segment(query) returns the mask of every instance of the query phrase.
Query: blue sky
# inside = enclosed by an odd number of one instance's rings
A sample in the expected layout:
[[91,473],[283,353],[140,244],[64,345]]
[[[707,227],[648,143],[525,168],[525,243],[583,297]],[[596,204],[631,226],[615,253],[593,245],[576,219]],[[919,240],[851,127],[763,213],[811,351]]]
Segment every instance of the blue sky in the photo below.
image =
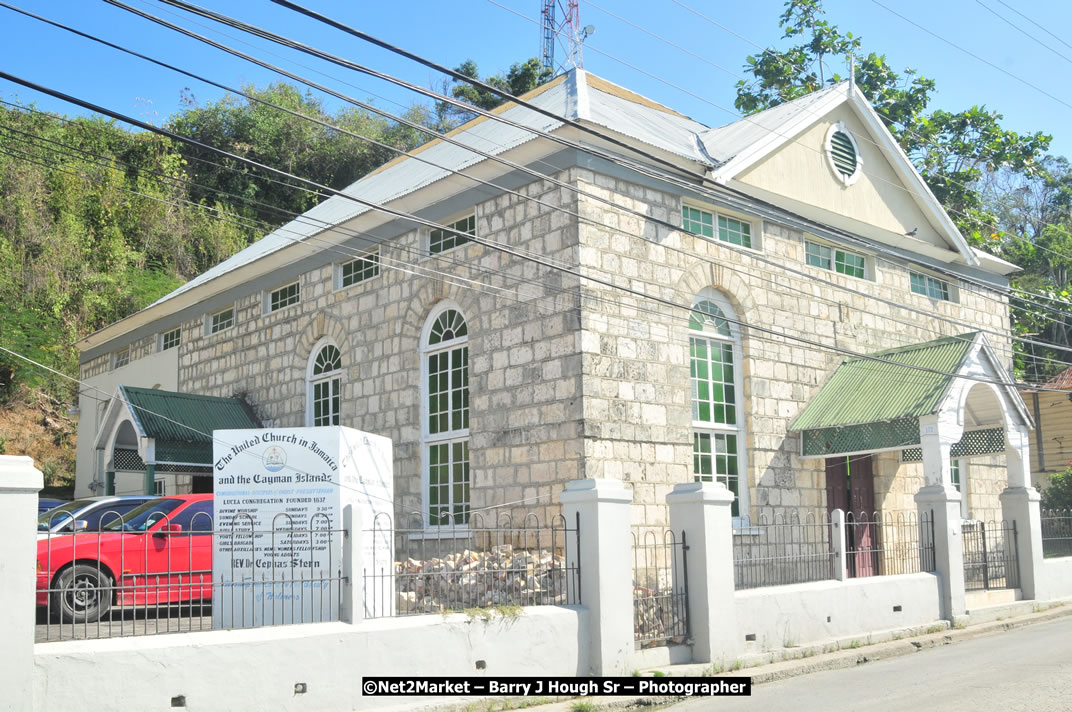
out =
[[[1058,36],[1052,38],[996,0],[882,0],[888,7],[1057,97],[1050,97],[954,49],[881,8],[874,0],[825,0],[828,20],[864,38],[864,49],[885,53],[896,70],[909,66],[938,82],[932,108],[958,110],[979,103],[1005,114],[1005,127],[1019,131],[1042,130],[1054,136],[1051,152],[1072,157],[1072,85],[1067,81],[1072,69],[1072,37],[1072,3],[1043,0],[1027,3],[1005,1]],[[736,83],[746,56],[757,51],[755,46],[786,45],[777,26],[782,0],[753,0],[743,3],[679,0],[742,36],[738,37],[703,20],[671,0],[581,0],[581,24],[596,26],[584,56],[585,68],[711,125],[722,125],[738,118],[733,109]],[[6,71],[159,125],[180,108],[180,96],[186,87],[202,103],[219,97],[220,91],[0,8],[0,23],[5,41],[0,47],[0,65]],[[486,73],[539,53],[538,0],[462,0],[456,3],[305,0],[305,5],[451,67],[471,57]],[[265,84],[274,78],[271,74],[96,0],[11,0],[15,5],[231,85]],[[201,0],[214,9],[425,86],[440,84],[432,71],[261,0]],[[414,94],[190,17],[159,2],[128,0],[131,5],[164,17],[395,112],[419,99]],[[0,80],[0,94],[5,100],[36,101],[40,107],[64,113],[79,113],[78,109]],[[700,60],[608,14],[607,10],[704,58]],[[1027,37],[984,8],[993,8],[1034,35]]]

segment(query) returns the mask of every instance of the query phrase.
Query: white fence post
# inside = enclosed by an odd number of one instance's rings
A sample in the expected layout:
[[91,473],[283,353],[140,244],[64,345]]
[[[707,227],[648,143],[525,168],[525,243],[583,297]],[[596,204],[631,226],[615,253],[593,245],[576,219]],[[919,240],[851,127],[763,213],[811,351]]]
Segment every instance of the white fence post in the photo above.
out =
[[731,507],[735,496],[721,483],[691,482],[677,484],[667,497],[670,525],[676,537],[684,532],[688,549],[685,553],[688,567],[688,611],[693,644],[692,648],[693,662],[704,663],[736,657],[741,647],[737,632],[733,556],[733,537]]
[[[342,516],[343,528],[345,532],[343,539],[342,570],[344,581],[342,588],[340,618],[342,622],[353,624],[362,623],[364,616],[364,584],[362,564],[361,533],[357,528],[360,524],[353,505],[344,505]],[[395,596],[393,589],[389,594]]]
[[589,610],[589,652],[591,673],[595,675],[620,675],[625,673],[634,651],[633,594],[631,556],[630,507],[633,497],[620,481],[600,479],[570,481],[559,497],[567,526],[572,527],[579,520],[580,531],[577,544],[568,554],[567,567],[578,566],[579,555],[581,604]]
[[845,512],[840,509],[835,509],[832,513],[832,523],[833,529],[831,533],[834,556],[834,579],[840,581],[845,581],[847,577],[847,541],[850,534],[847,530],[847,520]]
[[35,626],[35,592],[36,522],[38,493],[43,486],[43,474],[34,467],[32,459],[28,457],[0,456],[0,607],[5,613],[0,619],[0,687],[3,709],[15,712],[28,712],[33,709],[34,646]]
[[920,523],[928,517],[933,517],[935,573],[939,576],[940,592],[940,610],[943,618],[955,624],[963,619],[966,609],[962,528],[960,505],[960,495],[951,485],[937,484],[921,488],[915,496]]

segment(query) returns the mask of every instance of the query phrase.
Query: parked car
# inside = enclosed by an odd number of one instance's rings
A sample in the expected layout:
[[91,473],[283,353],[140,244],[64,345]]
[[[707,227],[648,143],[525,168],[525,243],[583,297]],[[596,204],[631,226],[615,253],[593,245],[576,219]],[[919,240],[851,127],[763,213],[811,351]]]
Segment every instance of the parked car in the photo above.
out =
[[38,509],[39,515],[50,510],[63,505],[68,502],[65,500],[50,498],[39,498]]
[[148,502],[158,498],[154,495],[128,495],[126,496],[101,496],[78,499],[70,502],[63,502],[58,506],[39,515],[37,528],[39,540],[51,536],[61,534],[69,534],[79,529],[87,531],[97,531],[114,519],[124,518],[133,510]]
[[50,615],[58,615],[62,621],[78,623],[98,621],[112,606],[143,606],[212,599],[211,575],[213,543],[212,530],[213,500],[212,494],[161,496],[129,512],[124,519],[105,524],[101,532],[87,532],[38,540],[36,606],[49,608]]

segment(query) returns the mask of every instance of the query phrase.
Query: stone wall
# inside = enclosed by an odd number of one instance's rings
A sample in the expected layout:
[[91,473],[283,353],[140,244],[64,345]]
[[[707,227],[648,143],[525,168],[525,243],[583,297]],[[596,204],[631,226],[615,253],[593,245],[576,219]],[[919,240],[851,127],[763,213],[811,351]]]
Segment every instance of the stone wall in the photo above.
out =
[[[687,309],[702,289],[712,288],[724,295],[744,325],[741,329],[743,392],[739,397],[745,413],[746,470],[752,518],[826,507],[823,460],[799,458],[799,438],[787,434],[788,426],[845,356],[826,346],[867,353],[980,329],[1008,333],[1007,301],[995,291],[961,285],[955,302],[938,302],[911,292],[908,266],[869,253],[868,279],[860,279],[805,265],[804,233],[770,221],[753,220],[753,239],[759,248],[755,253],[689,234],[656,227],[596,200],[584,198],[580,208],[605,226],[581,225],[581,268],[590,275],[667,301],[658,303],[602,286],[585,286],[581,347],[584,366],[586,472],[594,476],[624,479],[633,490],[635,502],[651,509],[642,516],[650,523],[662,523],[659,503],[675,482],[691,480],[691,392],[689,379]],[[681,197],[597,174],[581,173],[583,188],[626,208],[644,210],[659,219],[680,223]],[[917,466],[899,464],[896,453],[876,458],[876,505],[884,508],[915,510],[913,497],[921,481]],[[1003,362],[1011,361],[1008,339],[987,335]],[[825,345],[820,349],[797,339],[814,340]]]
[[[692,439],[687,310],[700,290],[713,289],[725,296],[740,321],[743,467],[752,518],[826,508],[823,461],[798,457],[799,441],[786,429],[843,357],[836,350],[870,352],[978,329],[1008,332],[1007,303],[996,292],[960,285],[955,302],[937,302],[910,292],[907,266],[869,253],[868,279],[858,279],[804,264],[804,233],[777,223],[751,217],[756,251],[742,250],[643,220],[626,209],[679,225],[682,197],[576,167],[559,175],[623,209],[538,181],[521,188],[522,193],[596,221],[579,221],[567,213],[507,194],[476,204],[477,232],[515,253],[473,242],[435,257],[421,256],[426,236],[416,229],[380,246],[381,275],[344,289],[335,289],[331,263],[300,276],[301,302],[265,315],[263,290],[282,285],[261,283],[237,298],[235,327],[208,336],[203,315],[182,324],[178,390],[207,395],[246,397],[268,426],[301,426],[306,420],[309,357],[322,339],[332,339],[343,355],[341,424],[389,436],[394,443],[398,515],[422,510],[420,338],[430,312],[446,299],[462,311],[469,323],[471,503],[474,509],[509,504],[484,516],[535,511],[545,518],[558,510],[550,504],[567,481],[598,476],[625,481],[635,494],[634,523],[666,524],[665,496],[675,483],[692,480]],[[913,509],[919,469],[890,455],[876,458],[876,502],[882,509]],[[84,376],[108,367],[103,355],[82,365]],[[1010,360],[1008,340],[990,337],[1001,358]],[[578,279],[571,271],[622,287],[628,291]],[[527,256],[564,265],[569,272],[538,265]],[[815,340],[820,348],[787,336]]]

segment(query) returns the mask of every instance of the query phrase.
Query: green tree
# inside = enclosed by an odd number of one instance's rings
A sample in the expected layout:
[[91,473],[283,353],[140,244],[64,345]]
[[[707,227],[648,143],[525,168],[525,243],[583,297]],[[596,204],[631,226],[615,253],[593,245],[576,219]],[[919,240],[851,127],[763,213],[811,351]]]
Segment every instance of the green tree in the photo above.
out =
[[1041,490],[1041,506],[1046,509],[1072,509],[1072,465],[1063,471],[1050,474],[1047,485]]
[[[526,93],[548,81],[553,77],[553,71],[542,66],[538,59],[532,57],[524,62],[513,63],[505,74],[500,73],[484,77],[481,81],[503,92],[516,96]],[[444,84],[452,97],[488,112],[506,101],[494,92],[479,88],[462,80],[454,79]],[[439,130],[447,130],[473,117],[473,113],[444,102],[437,102],[435,110]],[[471,59],[467,59],[454,70],[473,79],[480,79],[478,65]]]

